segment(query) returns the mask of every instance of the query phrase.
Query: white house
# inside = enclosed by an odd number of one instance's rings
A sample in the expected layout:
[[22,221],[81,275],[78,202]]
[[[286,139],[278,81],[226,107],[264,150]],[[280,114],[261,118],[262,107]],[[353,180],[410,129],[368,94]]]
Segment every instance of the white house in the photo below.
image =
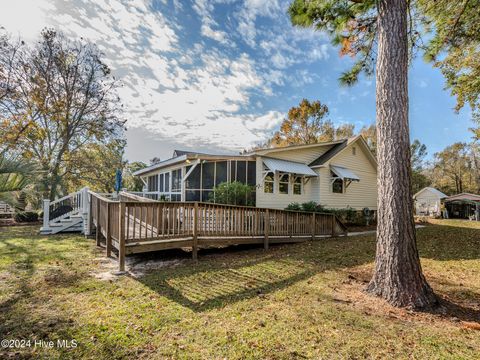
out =
[[377,163],[363,137],[358,136],[332,142],[276,148],[261,149],[241,155],[206,154],[175,150],[172,157],[134,173],[144,181],[148,196],[156,198],[162,197],[171,201],[207,201],[211,198],[214,187],[223,182],[238,181],[255,187],[255,203],[257,207],[263,207],[283,209],[292,202],[300,203],[313,201],[330,208],[342,208],[349,207],[360,210],[366,207],[372,210],[377,210],[377,187],[376,183]]
[[436,189],[432,187],[425,187],[414,195],[415,209],[416,215],[437,216],[441,216],[441,203],[442,199],[447,198],[447,195]]

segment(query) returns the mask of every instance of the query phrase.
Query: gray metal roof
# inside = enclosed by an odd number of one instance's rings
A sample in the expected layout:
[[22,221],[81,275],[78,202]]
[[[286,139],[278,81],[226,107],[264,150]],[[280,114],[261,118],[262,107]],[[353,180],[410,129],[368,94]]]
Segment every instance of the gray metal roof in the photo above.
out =
[[325,163],[332,158],[342,150],[348,145],[348,139],[346,139],[341,142],[332,146],[331,148],[315,160],[309,164],[310,167],[323,165]]
[[176,163],[185,161],[187,159],[187,155],[183,155],[179,156],[164,160],[140,170],[137,171],[132,174],[135,176],[139,176],[146,173],[150,172],[168,165],[171,165]]
[[276,171],[301,175],[312,176],[318,176],[316,172],[309,167],[308,165],[301,163],[284,160],[273,158],[263,157],[262,159],[264,164],[268,167],[269,170],[274,172]]
[[344,167],[331,165],[330,167],[331,169],[339,178],[344,179],[356,181],[360,181],[360,179],[353,171],[349,169]]
[[450,196],[446,198],[445,199],[446,202],[455,201],[473,201],[480,202],[480,195],[473,194],[467,193],[462,193],[456,195]]

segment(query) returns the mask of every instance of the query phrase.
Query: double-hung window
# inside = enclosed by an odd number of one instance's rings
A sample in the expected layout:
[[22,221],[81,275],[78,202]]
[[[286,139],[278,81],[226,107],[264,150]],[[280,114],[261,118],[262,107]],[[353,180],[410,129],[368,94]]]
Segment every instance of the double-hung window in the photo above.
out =
[[282,194],[288,194],[289,192],[289,174],[281,174],[279,178],[279,193]]
[[333,178],[332,185],[332,192],[335,193],[343,193],[344,187],[344,182],[342,178],[337,177],[337,175],[332,172],[331,171],[332,180]]
[[264,182],[264,192],[267,193],[273,193],[274,191],[274,173],[272,172],[268,172],[265,177]]
[[301,195],[302,193],[302,187],[303,183],[302,182],[302,178],[298,176],[294,178],[293,185],[293,194],[296,195]]

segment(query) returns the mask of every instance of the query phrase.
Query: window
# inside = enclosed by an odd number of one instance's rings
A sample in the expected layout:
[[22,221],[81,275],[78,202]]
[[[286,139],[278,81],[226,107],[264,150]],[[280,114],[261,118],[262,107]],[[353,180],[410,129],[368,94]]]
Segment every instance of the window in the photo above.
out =
[[172,170],[172,192],[179,192],[181,189],[182,171],[182,169]]
[[331,171],[331,175],[334,180],[333,179],[332,188],[332,192],[335,193],[343,193],[343,179],[339,178],[332,172]]
[[281,174],[279,178],[279,193],[282,194],[288,194],[289,190],[289,174]]
[[293,184],[293,194],[297,195],[301,195],[302,193],[302,178],[300,177],[295,177]]
[[165,192],[170,192],[170,173],[165,173]]
[[157,191],[158,187],[158,177],[157,175],[153,175],[148,177],[148,186],[147,188],[149,192],[152,192]]
[[264,180],[264,192],[267,193],[273,193],[274,191],[274,175],[272,172],[268,172]]
[[160,192],[164,192],[164,175],[163,173],[159,175],[159,190]]

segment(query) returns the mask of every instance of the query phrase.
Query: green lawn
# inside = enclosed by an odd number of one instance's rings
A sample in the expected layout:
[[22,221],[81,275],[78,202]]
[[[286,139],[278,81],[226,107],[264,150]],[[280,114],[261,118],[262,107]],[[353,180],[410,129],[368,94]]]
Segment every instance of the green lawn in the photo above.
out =
[[115,263],[106,261],[102,250],[96,248],[93,241],[76,235],[38,236],[36,227],[0,227],[0,339],[76,340],[79,347],[72,349],[31,347],[22,349],[0,349],[0,358],[70,358],[74,359],[157,358],[252,359],[337,358],[346,359],[369,358],[478,358],[480,353],[480,331],[476,329],[480,316],[480,227],[479,223],[448,220],[418,230],[418,241],[424,270],[431,285],[446,303],[437,313],[415,313],[394,308],[361,292],[371,274],[374,255],[374,235],[332,239],[293,245],[274,246],[268,251],[253,246],[199,252],[199,263],[192,262],[188,253],[178,251],[149,255],[145,259],[165,259],[166,263],[140,276],[107,277]]

